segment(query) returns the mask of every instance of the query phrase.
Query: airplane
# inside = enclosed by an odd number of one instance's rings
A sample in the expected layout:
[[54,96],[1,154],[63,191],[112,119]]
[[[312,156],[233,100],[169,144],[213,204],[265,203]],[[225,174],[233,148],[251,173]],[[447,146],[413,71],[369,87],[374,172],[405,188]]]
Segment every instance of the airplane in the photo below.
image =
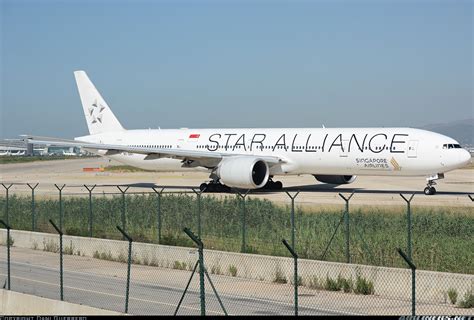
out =
[[196,170],[210,173],[210,182],[200,184],[200,190],[210,192],[227,192],[230,188],[279,190],[283,187],[282,182],[274,180],[276,176],[310,174],[320,182],[339,185],[353,183],[357,176],[425,176],[427,184],[423,191],[428,196],[436,193],[435,185],[438,179],[443,179],[446,172],[463,167],[471,161],[471,154],[452,138],[425,130],[409,128],[286,128],[218,129],[161,129],[125,130],[108,105],[84,71],[74,71],[75,78],[88,128],[90,134],[69,140],[36,136],[22,135],[31,143],[78,147],[125,164],[149,170],[162,171],[181,171]]
[[78,155],[74,152],[70,152],[62,151],[62,155],[65,156],[76,156]]

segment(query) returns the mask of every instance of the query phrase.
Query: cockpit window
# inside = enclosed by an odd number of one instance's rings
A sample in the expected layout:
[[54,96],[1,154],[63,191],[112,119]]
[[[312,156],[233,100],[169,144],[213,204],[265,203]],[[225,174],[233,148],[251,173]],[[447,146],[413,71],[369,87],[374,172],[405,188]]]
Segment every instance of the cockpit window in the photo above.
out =
[[458,144],[443,144],[443,149],[457,149],[462,147]]

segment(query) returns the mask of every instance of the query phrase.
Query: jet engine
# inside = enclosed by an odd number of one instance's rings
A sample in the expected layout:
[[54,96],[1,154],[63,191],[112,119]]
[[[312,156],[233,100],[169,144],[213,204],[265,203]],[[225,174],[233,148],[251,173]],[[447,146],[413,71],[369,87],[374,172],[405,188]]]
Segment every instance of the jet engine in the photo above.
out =
[[324,183],[333,184],[349,184],[355,181],[356,177],[355,175],[314,175],[315,178],[319,181]]
[[229,158],[224,158],[220,163],[217,169],[216,173],[219,178],[221,183],[231,187],[247,189],[255,189],[263,187],[267,182],[269,178],[269,168],[267,163],[260,159],[253,157],[231,157]]

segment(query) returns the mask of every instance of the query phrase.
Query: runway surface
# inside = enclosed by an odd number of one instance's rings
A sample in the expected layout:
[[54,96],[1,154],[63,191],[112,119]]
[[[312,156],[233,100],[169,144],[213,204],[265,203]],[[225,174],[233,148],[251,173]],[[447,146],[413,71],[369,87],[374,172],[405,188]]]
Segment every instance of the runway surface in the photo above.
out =
[[[431,196],[425,196],[422,192],[426,182],[423,177],[385,177],[359,176],[354,183],[335,187],[317,182],[312,175],[276,177],[282,181],[286,190],[292,192],[301,191],[296,200],[297,204],[303,206],[334,205],[344,205],[343,200],[338,196],[338,192],[345,193],[357,192],[351,201],[351,205],[404,206],[405,203],[398,193],[410,194],[417,193],[412,205],[435,206],[472,206],[472,201],[468,198],[468,194],[474,194],[474,169],[459,169],[446,174],[446,178],[438,182],[437,195]],[[57,190],[54,184],[66,184],[65,194],[88,193],[82,184],[95,185],[100,185],[93,191],[97,193],[119,192],[115,187],[105,187],[109,185],[121,184],[131,186],[128,192],[152,192],[151,186],[165,187],[165,192],[193,188],[197,189],[202,182],[209,180],[207,173],[188,172],[184,173],[132,172],[83,172],[83,167],[97,167],[117,164],[103,158],[89,158],[74,160],[60,160],[14,164],[6,164],[0,165],[0,181],[6,183],[41,183],[36,190],[37,196],[57,196]],[[277,203],[286,204],[290,203],[290,199],[285,192],[270,192],[252,192],[251,197],[266,198]],[[27,185],[16,185],[11,188],[12,193],[20,193],[29,195],[31,191]]]

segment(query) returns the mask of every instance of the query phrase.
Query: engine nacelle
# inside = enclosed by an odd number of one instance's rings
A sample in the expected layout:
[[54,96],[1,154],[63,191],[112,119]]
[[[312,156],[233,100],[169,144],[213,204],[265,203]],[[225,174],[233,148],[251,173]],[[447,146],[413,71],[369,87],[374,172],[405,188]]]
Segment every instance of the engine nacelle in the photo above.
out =
[[319,181],[324,183],[333,184],[349,184],[355,181],[356,177],[355,175],[314,175],[315,178]]
[[269,168],[267,163],[260,159],[253,157],[247,157],[238,157],[224,158],[219,165],[216,173],[222,183],[230,187],[249,189],[256,189],[264,186],[267,182],[269,178]]

